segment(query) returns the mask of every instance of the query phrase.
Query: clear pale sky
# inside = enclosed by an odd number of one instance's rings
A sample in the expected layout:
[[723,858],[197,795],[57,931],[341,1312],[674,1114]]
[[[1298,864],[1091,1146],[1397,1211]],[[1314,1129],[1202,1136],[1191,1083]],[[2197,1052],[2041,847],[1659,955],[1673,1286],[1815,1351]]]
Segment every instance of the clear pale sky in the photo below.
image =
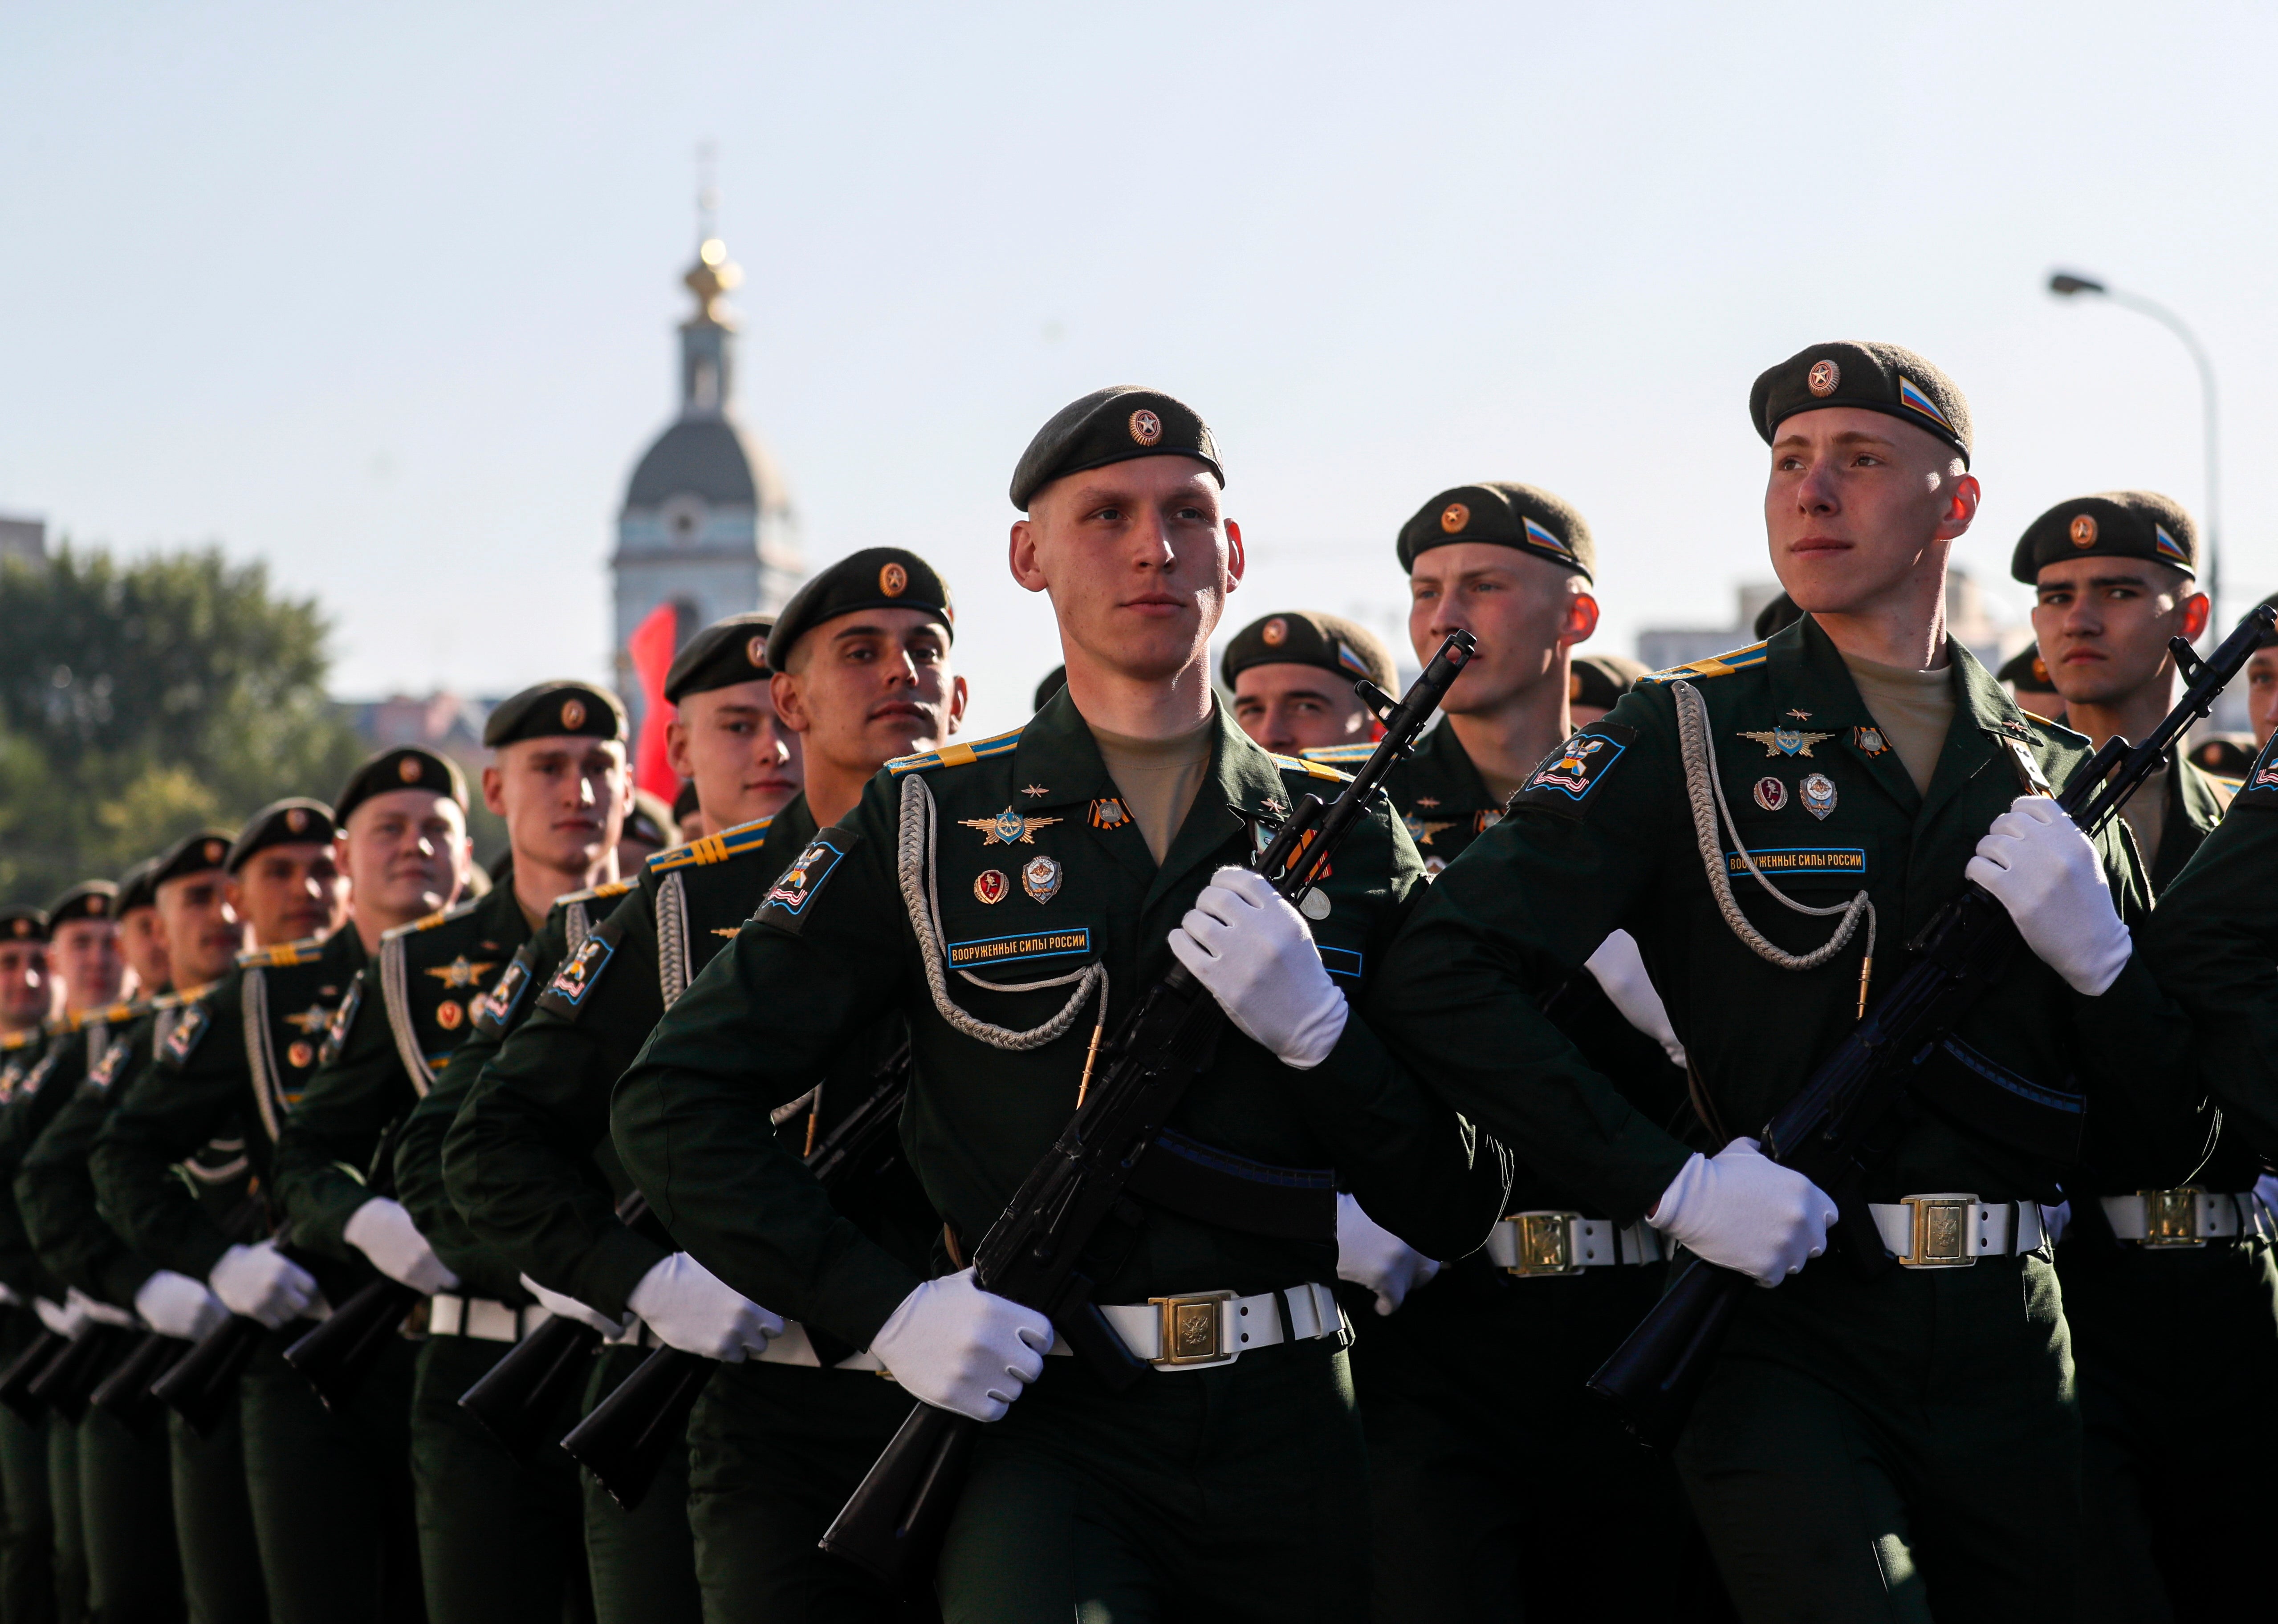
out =
[[1484,477],[1538,482],[1577,503],[1599,539],[1605,646],[1626,653],[1640,625],[1728,622],[1734,584],[1763,576],[1762,452],[1744,407],[1755,372],[1816,339],[1886,338],[1924,351],[1968,393],[1987,499],[1961,560],[2021,608],[2006,562],[2022,526],[2066,496],[2137,484],[2203,504],[2197,382],[2176,341],[2139,315],[2040,291],[2052,265],[2077,266],[2168,303],[2197,326],[2221,370],[2230,613],[2277,585],[2278,469],[2256,452],[2278,432],[2273,137],[2278,13],[2253,6],[1142,6],[259,5],[210,3],[0,11],[0,507],[121,552],[212,540],[323,600],[337,620],[337,690],[507,691],[545,675],[606,672],[606,556],[631,462],[670,415],[699,141],[718,144],[722,234],[745,272],[740,408],[790,479],[811,563],[892,541],[935,559],[956,584],[975,728],[1013,725],[1057,653],[1047,609],[1005,576],[1006,479],[1027,438],[1066,399],[1112,380],[1170,388],[1213,423],[1253,562],[1233,620],[1310,606],[1393,623],[1405,599],[1390,545],[1402,520],[1443,486]]

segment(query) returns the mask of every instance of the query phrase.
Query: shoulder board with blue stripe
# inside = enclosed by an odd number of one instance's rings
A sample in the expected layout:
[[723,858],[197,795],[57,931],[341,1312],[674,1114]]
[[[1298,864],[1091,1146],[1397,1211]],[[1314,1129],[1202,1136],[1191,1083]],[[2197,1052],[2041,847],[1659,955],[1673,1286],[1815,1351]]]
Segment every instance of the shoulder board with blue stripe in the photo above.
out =
[[43,1033],[50,1037],[66,1034],[75,1029],[72,1018],[65,1016],[55,1016],[42,1018],[38,1028]]
[[154,1012],[181,1007],[200,1002],[208,995],[221,986],[222,982],[218,980],[197,987],[163,994],[150,1003],[149,1010]]
[[755,820],[651,855],[646,861],[649,871],[662,873],[687,866],[716,864],[762,844],[774,819],[770,817]]
[[1297,772],[1307,776],[1341,782],[1349,781],[1349,775],[1321,762],[1302,757],[1292,757],[1266,752],[1277,768],[1285,772]]
[[1342,770],[1355,768],[1365,764],[1376,749],[1375,743],[1354,743],[1350,744],[1311,748],[1299,751],[1304,761],[1326,765]]
[[481,904],[485,898],[478,897],[459,903],[450,908],[434,912],[405,925],[392,928],[382,934],[383,942],[425,931],[466,916]]
[[287,943],[248,950],[238,955],[235,962],[241,968],[259,967],[280,967],[312,962],[320,957],[326,937],[313,936]]
[[32,1027],[0,1035],[0,1052],[10,1052],[30,1046],[41,1034],[38,1027]]
[[952,743],[939,751],[891,759],[886,763],[886,772],[897,778],[912,772],[923,772],[943,767],[960,766],[1012,751],[1017,745],[1023,728],[1016,728],[1006,733],[976,742]]
[[1768,644],[1758,643],[1744,648],[1681,666],[1649,674],[1639,679],[1640,684],[1659,684],[1696,677],[1718,677],[1750,669],[1763,663],[1768,658]]
[[571,903],[586,903],[613,899],[623,895],[634,888],[636,881],[621,879],[573,893],[557,900],[556,907]]
[[97,1008],[81,1011],[70,1018],[71,1030],[76,1032],[95,1025],[115,1026],[130,1021],[147,1010],[148,1003],[120,1002]]

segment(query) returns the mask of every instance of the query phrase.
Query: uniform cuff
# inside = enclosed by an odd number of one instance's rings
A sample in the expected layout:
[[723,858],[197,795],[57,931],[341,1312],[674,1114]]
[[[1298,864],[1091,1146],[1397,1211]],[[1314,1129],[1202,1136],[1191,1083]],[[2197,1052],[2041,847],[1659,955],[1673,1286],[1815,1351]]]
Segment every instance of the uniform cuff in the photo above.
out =
[[565,1293],[612,1318],[620,1318],[630,1310],[627,1298],[648,1271],[669,1254],[654,1241],[622,1224],[612,1224],[575,1268],[565,1287]]
[[128,1254],[122,1252],[96,1270],[97,1295],[108,1301],[131,1307],[143,1284],[158,1271],[156,1268]]

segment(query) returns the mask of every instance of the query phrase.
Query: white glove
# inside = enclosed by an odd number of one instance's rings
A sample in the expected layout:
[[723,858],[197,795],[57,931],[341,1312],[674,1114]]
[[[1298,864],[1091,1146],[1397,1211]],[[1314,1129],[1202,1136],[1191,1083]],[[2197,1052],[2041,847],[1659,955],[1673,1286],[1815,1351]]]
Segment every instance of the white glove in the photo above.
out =
[[171,1270],[160,1269],[149,1276],[134,1297],[134,1310],[152,1330],[164,1336],[187,1341],[197,1342],[229,1318],[228,1311],[201,1281]]
[[67,1307],[43,1297],[34,1297],[34,1309],[48,1331],[68,1339],[75,1338],[85,1321],[84,1314],[74,1307]]
[[921,1401],[987,1422],[1000,1420],[1026,1386],[1040,1376],[1056,1333],[1046,1315],[976,1287],[971,1269],[923,1283],[905,1299],[874,1338],[870,1349],[901,1385]]
[[458,1277],[441,1262],[402,1205],[387,1197],[374,1197],[357,1208],[343,1227],[343,1238],[362,1251],[383,1274],[425,1295],[448,1290],[459,1285]]
[[1663,1193],[1647,1221],[1708,1262],[1747,1274],[1765,1287],[1776,1286],[1824,1251],[1826,1231],[1838,1218],[1837,1204],[1806,1177],[1762,1156],[1758,1140],[1747,1137],[1734,1139],[1714,1159],[1694,1154]]
[[80,1315],[84,1322],[131,1329],[137,1324],[133,1312],[91,1297],[75,1286],[67,1291],[66,1308]]
[[2039,1208],[2043,1231],[2052,1250],[2060,1244],[2071,1218],[2071,1203],[2068,1201],[2055,1205],[2042,1204]]
[[210,1271],[208,1283],[216,1296],[233,1314],[256,1320],[273,1330],[302,1315],[318,1297],[318,1286],[312,1276],[277,1251],[273,1241],[265,1239],[255,1245],[233,1245]]
[[1309,1070],[1327,1057],[1343,1030],[1349,1009],[1342,994],[1331,982],[1305,920],[1264,878],[1246,869],[1220,868],[1168,939],[1173,955],[1214,997],[1235,1026],[1294,1069]]
[[2099,856],[2086,836],[2053,800],[2037,795],[2019,797],[1991,825],[1965,870],[1966,878],[1991,892],[2007,911],[2030,949],[2079,993],[2094,998],[2107,989],[2125,967],[2134,950],[2129,932],[2116,914]]
[[2278,1217],[2278,1173],[2265,1173],[2259,1178],[2254,1187],[2254,1193],[2266,1210]]
[[521,1285],[553,1315],[582,1323],[608,1337],[618,1336],[630,1327],[634,1316],[628,1314],[623,1321],[613,1320],[578,1300],[544,1287],[525,1273],[519,1277]]
[[19,1306],[22,1300],[4,1282],[0,1282],[0,1305],[11,1306]]
[[628,1307],[668,1346],[728,1363],[741,1363],[751,1354],[763,1352],[769,1338],[784,1333],[784,1319],[740,1294],[685,1252],[676,1252],[654,1265],[627,1296]]
[[1337,1277],[1362,1285],[1375,1294],[1375,1312],[1387,1316],[1402,1306],[1407,1293],[1432,1282],[1442,1265],[1421,1254],[1370,1218],[1351,1194],[1340,1193],[1336,1200]]
[[1624,929],[1612,932],[1583,966],[1598,982],[1611,1003],[1632,1027],[1657,1041],[1674,1064],[1683,1068],[1686,1064],[1686,1051],[1675,1034],[1663,1003],[1646,971],[1636,940]]

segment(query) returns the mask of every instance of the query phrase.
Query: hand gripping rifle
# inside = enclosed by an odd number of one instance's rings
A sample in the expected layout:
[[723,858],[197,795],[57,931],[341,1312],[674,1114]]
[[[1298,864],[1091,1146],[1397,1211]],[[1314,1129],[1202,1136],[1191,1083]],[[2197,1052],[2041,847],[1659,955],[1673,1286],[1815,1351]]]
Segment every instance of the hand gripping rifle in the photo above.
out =
[[[270,1330],[256,1318],[233,1315],[199,1340],[150,1383],[149,1392],[182,1417],[201,1437],[210,1436],[237,1391],[238,1380],[253,1359]],[[279,1224],[266,1195],[248,1193],[226,1228],[235,1234],[274,1236],[279,1254],[305,1269],[315,1260],[289,1245],[289,1231]]]
[[[283,1359],[309,1380],[329,1411],[343,1413],[365,1376],[408,1315],[425,1299],[425,1292],[381,1274],[354,1292],[334,1310],[284,1349]],[[366,1184],[373,1196],[392,1199],[395,1192],[395,1153],[409,1115],[397,1117],[381,1135],[373,1155]]]
[[[1130,1230],[1138,1220],[1123,1192],[1135,1167],[1192,1080],[1209,1064],[1227,1018],[1214,1000],[1183,967],[1176,964],[1137,1003],[1101,1057],[1106,1071],[973,1254],[975,1285],[1049,1315],[1059,1335],[1114,1388],[1126,1388],[1149,1369],[1130,1353],[1090,1297],[1097,1284],[1082,1269],[1087,1247],[1105,1229]],[[908,1587],[932,1559],[956,1501],[979,1422],[955,1412],[919,1405],[824,1534],[820,1546],[898,1589]],[[1387,772],[1410,750],[1477,647],[1470,633],[1451,634],[1399,703],[1368,682],[1354,686],[1387,729],[1376,749],[1331,806],[1304,795],[1250,865],[1292,903],[1299,902],[1349,831],[1368,809]]]
[[[562,1449],[593,1473],[597,1481],[628,1512],[639,1505],[673,1448],[684,1445],[688,1419],[718,1362],[677,1348],[658,1347],[561,1441]],[[906,1039],[892,1056],[873,1073],[871,1091],[802,1158],[815,1179],[828,1187],[862,1178],[887,1165],[894,1153],[909,1078],[910,1046]],[[817,1345],[818,1362],[836,1363],[832,1352],[811,1328],[807,1334]]]
[[[1987,992],[2024,943],[2001,903],[1973,881],[1930,920],[1909,948],[1915,959],[1865,1018],[1762,1131],[1762,1154],[1806,1175],[1823,1190],[1838,1189],[1862,1171],[1874,1129],[1967,1011]],[[1689,1254],[1676,1268],[1666,1292],[1642,1323],[1588,1380],[1589,1390],[1616,1403],[1633,1434],[1657,1448],[1674,1444],[1704,1380],[1748,1279]],[[2179,637],[2170,646],[2189,685],[2175,708],[2136,747],[2116,736],[2097,751],[2056,799],[2091,838],[2101,830],[2190,726],[2203,715],[2270,633],[2278,611],[2258,606],[2205,662]]]

